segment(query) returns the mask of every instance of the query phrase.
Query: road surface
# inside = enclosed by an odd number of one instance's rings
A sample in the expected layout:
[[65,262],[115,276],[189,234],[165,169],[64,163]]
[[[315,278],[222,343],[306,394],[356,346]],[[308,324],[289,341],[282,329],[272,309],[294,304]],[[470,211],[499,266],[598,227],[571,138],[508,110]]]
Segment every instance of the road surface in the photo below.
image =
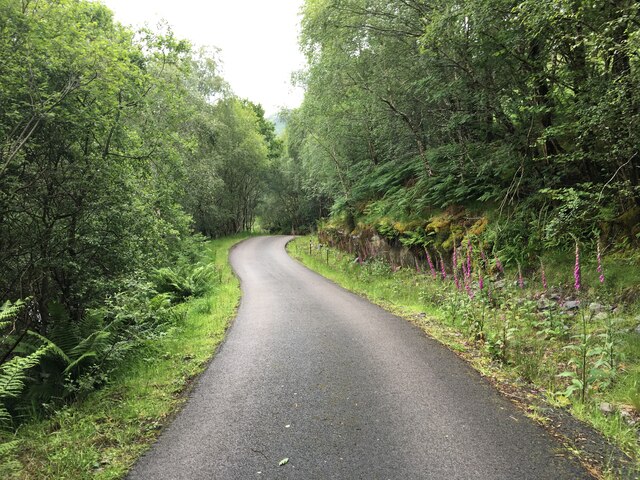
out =
[[424,335],[419,329],[329,282],[288,257],[283,247],[291,237],[257,237],[245,241],[232,251],[231,262],[242,283],[243,297],[239,312],[224,344],[196,386],[183,410],[163,433],[155,446],[138,462],[130,474],[131,479],[161,480],[238,479],[570,479],[591,478],[575,461],[567,458],[553,439],[496,392],[485,380],[447,349]]

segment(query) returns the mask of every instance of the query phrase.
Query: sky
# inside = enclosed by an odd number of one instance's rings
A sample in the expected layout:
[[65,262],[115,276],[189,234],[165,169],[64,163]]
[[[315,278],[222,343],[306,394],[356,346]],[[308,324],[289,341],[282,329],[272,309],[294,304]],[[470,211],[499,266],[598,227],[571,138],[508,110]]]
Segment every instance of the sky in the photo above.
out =
[[99,0],[115,12],[115,19],[126,25],[139,26],[145,25],[156,26],[160,20],[167,20],[177,37],[189,39],[197,46],[214,46],[221,49],[220,55],[222,75],[229,84],[236,95],[260,104],[264,107],[267,116],[277,113],[281,107],[295,108],[302,102],[303,89],[291,86],[291,73],[305,66],[304,56],[299,52],[297,43],[300,19],[298,14],[304,0]]

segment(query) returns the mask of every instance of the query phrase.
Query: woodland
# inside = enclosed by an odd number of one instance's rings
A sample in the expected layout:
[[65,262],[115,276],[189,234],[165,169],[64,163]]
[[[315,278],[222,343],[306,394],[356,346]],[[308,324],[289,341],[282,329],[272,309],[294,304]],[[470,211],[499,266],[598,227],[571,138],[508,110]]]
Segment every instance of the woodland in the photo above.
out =
[[3,304],[0,314],[0,366],[0,422],[16,426],[23,418],[43,414],[105,383],[108,371],[146,338],[157,334],[161,325],[170,323],[169,307],[204,289],[216,274],[201,258],[203,239],[252,229],[269,159],[280,148],[260,106],[236,97],[219,73],[214,52],[194,49],[188,42],[176,38],[167,24],[153,30],[134,31],[115,22],[112,13],[102,4],[81,0],[39,1],[2,0],[0,6],[0,298]]
[[106,6],[85,0],[0,0],[0,411],[2,430],[10,432],[31,419],[45,417],[109,384],[112,369],[126,363],[132,352],[153,341],[180,322],[175,306],[200,295],[223,277],[206,258],[207,240],[249,231],[295,234],[317,231],[325,242],[349,251],[361,263],[373,255],[366,243],[381,238],[391,246],[407,248],[426,269],[427,261],[452,276],[457,252],[473,244],[521,275],[539,275],[540,259],[552,252],[571,257],[575,254],[623,259],[631,268],[621,284],[628,299],[640,294],[637,270],[640,225],[640,4],[632,0],[306,0],[302,9],[300,45],[309,65],[293,79],[307,91],[301,107],[278,114],[287,127],[280,136],[260,105],[236,96],[220,74],[215,50],[198,49],[174,35],[169,25],[135,31],[118,23]]
[[510,257],[535,255],[545,248],[574,244],[573,236],[593,243],[597,235],[606,243],[637,246],[640,215],[639,168],[640,104],[639,75],[640,20],[637,2],[622,0],[587,2],[572,0],[519,1],[481,0],[464,2],[440,1],[309,0],[305,3],[300,42],[310,67],[297,78],[307,88],[303,106],[290,113],[286,141],[288,158],[281,167],[293,191],[301,184],[307,204],[299,202],[298,222],[283,218],[279,223],[287,226],[330,214],[335,224],[352,232],[358,225],[401,238],[413,221],[421,222],[445,210],[467,209],[477,217],[487,214],[492,218],[485,235],[491,243],[508,250]]

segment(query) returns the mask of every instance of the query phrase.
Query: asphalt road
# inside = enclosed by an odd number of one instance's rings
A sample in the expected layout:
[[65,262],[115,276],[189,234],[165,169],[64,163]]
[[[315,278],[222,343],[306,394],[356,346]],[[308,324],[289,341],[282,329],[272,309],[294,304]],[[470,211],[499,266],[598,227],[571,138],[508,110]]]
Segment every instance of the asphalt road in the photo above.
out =
[[[506,400],[464,362],[415,327],[309,271],[287,256],[284,247],[289,237],[258,237],[245,241],[232,251],[231,262],[242,282],[243,298],[239,312],[224,344],[194,390],[187,404],[155,445],[133,468],[130,479],[304,479],[568,479],[591,478],[576,462],[565,457],[557,443]],[[279,462],[287,457],[288,463],[279,467]]]

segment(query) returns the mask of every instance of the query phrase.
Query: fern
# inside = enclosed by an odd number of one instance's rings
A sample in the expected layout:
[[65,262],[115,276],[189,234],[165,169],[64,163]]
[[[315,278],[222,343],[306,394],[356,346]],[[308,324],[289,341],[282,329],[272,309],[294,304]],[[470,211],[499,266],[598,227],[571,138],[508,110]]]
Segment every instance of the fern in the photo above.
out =
[[115,340],[110,328],[117,320],[105,328],[103,316],[90,313],[78,321],[72,321],[63,306],[53,302],[49,308],[51,316],[55,321],[54,326],[47,336],[31,331],[27,332],[32,342],[22,342],[21,351],[30,353],[43,345],[47,348],[46,361],[41,362],[37,371],[38,381],[30,385],[27,400],[36,406],[53,398],[62,399],[79,393],[78,385],[81,381],[83,392],[89,391],[104,381],[104,376],[100,369],[105,360],[113,350]]
[[189,297],[202,295],[211,287],[216,270],[214,264],[208,264],[206,265],[198,265],[194,267],[190,265],[177,269],[167,267],[156,270],[154,277],[158,292],[171,294],[176,302],[182,301]]
[[69,357],[74,360],[65,368],[64,373],[68,373],[74,368],[81,365],[86,359],[97,359],[105,355],[111,344],[109,341],[111,336],[110,333],[104,330],[98,330],[93,332],[79,342],[71,351]]
[[21,471],[22,465],[16,457],[21,443],[19,440],[6,441],[3,443],[0,437],[0,478],[17,478],[17,473]]
[[0,458],[4,458],[2,459],[8,458],[9,455],[14,453],[17,449],[20,443],[19,441],[15,440],[14,441],[4,442],[5,443],[0,443]]
[[17,314],[24,305],[23,300],[19,300],[14,303],[7,301],[0,307],[0,328],[3,328],[11,323],[10,321],[6,321],[7,319],[11,319],[17,315]]
[[[14,303],[7,301],[2,305],[0,307],[0,332],[12,325],[14,319],[24,305],[24,303],[21,299]],[[10,335],[6,335],[0,339],[0,347],[3,347],[5,343],[10,337]]]
[[36,332],[29,330],[31,331],[26,332],[31,336],[41,341],[45,345],[49,347],[49,352],[57,356],[65,362],[70,364],[71,360],[65,352],[57,345],[52,341],[44,336]]
[[40,363],[40,359],[46,354],[50,347],[44,346],[29,355],[25,356],[16,356],[1,366],[0,367],[0,424],[9,424],[12,418],[6,406],[6,400],[18,397],[24,388],[28,370],[36,366]]

